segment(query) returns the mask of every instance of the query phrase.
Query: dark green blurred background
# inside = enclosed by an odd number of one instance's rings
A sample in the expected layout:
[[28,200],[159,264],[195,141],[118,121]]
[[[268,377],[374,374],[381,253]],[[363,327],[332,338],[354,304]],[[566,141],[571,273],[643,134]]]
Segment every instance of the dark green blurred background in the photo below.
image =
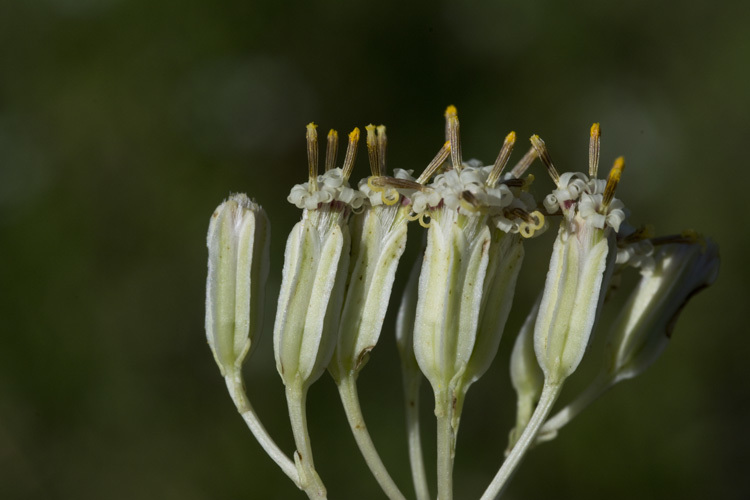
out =
[[[292,183],[305,181],[304,125],[310,121],[345,132],[371,122],[388,125],[390,167],[422,169],[442,143],[444,107],[455,103],[462,121],[464,157],[493,161],[507,131],[516,130],[521,139],[539,132],[562,170],[586,169],[589,124],[603,123],[602,168],[622,153],[629,163],[619,193],[632,210],[634,223],[653,223],[662,235],[694,227],[720,242],[723,261],[719,282],[689,305],[664,356],[644,375],[613,390],[550,443],[529,455],[508,493],[508,498],[747,498],[748,440],[748,258],[748,222],[741,213],[747,203],[750,100],[750,3],[742,1],[684,2],[561,2],[537,0],[419,4],[405,1],[337,2],[86,0],[0,1],[0,326],[0,497],[14,499],[285,499],[304,498],[259,448],[231,403],[204,339],[205,232],[211,211],[231,191],[247,191],[269,210],[273,234],[269,311],[274,310],[285,237],[300,214],[284,200]],[[515,410],[506,367],[512,338],[542,282],[552,241],[548,237],[528,243],[527,259],[503,346],[493,369],[469,392],[457,450],[456,498],[477,498],[499,466]],[[311,388],[310,425],[317,462],[332,499],[382,498],[356,449],[328,375]],[[411,495],[392,314],[360,382],[371,433],[396,481]],[[271,354],[271,322],[267,320],[261,344],[245,371],[250,395],[268,428],[287,452],[293,451],[280,381]],[[430,397],[425,388],[424,435],[431,475],[434,449]],[[563,398],[569,397],[598,363],[589,358]],[[414,232],[400,271],[409,269],[420,239]],[[551,186],[537,164],[538,194]],[[355,176],[367,174],[365,155],[361,153]]]

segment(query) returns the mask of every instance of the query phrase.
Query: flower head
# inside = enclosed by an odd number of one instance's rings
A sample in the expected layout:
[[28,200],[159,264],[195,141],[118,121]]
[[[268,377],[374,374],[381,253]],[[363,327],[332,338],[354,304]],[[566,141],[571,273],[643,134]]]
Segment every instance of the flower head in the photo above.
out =
[[352,211],[361,207],[365,199],[360,193],[347,185],[355,161],[359,130],[355,129],[349,136],[349,145],[343,167],[335,169],[333,157],[338,136],[333,130],[328,136],[327,172],[318,176],[318,155],[316,125],[310,124],[307,129],[309,178],[307,183],[293,187],[289,197],[290,202],[303,209],[302,220],[296,224],[288,238],[274,332],[274,349],[278,371],[286,385],[304,389],[321,375],[330,360],[336,341],[338,320],[341,308],[348,264],[350,243],[348,220]]
[[544,206],[550,213],[561,212],[562,220],[554,246],[534,333],[536,354],[546,378],[556,383],[561,382],[577,368],[585,351],[612,272],[615,258],[615,234],[625,218],[624,205],[613,196],[624,168],[624,158],[617,158],[606,181],[597,179],[600,134],[598,123],[591,127],[589,175],[579,172],[559,175],[543,142],[537,135],[530,139],[557,187],[545,199]]
[[496,162],[486,167],[476,160],[462,161],[457,117],[451,105],[446,114],[452,166],[436,176],[432,183],[412,194],[412,216],[428,227],[426,249],[419,280],[413,336],[414,354],[421,370],[431,383],[437,398],[446,398],[452,402],[452,427],[457,429],[464,397],[469,386],[486,371],[495,355],[512,302],[517,276],[523,259],[522,236],[530,237],[545,227],[545,219],[528,191],[529,179],[519,179],[530,162],[526,158],[523,169],[502,174],[515,142],[515,133],[508,134]]

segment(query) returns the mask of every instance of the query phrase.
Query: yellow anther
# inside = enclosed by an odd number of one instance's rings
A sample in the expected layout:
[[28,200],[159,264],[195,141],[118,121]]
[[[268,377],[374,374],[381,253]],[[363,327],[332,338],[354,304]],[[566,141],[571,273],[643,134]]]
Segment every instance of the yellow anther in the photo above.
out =
[[597,177],[600,155],[600,140],[601,132],[599,123],[595,123],[591,125],[590,134],[589,159],[589,175],[592,179]]
[[313,192],[317,191],[318,187],[317,183],[318,161],[317,124],[311,122],[306,127],[307,150],[308,160],[308,170],[310,191]]
[[325,170],[326,172],[334,168],[335,168],[337,154],[338,152],[338,134],[336,130],[332,129],[328,132],[327,140],[327,144],[325,164]]
[[513,149],[516,139],[516,133],[512,130],[506,137],[500,152],[490,173],[486,181],[487,186],[494,187],[497,183],[501,175],[503,170],[507,164]]
[[355,127],[352,132],[349,133],[349,140],[343,166],[342,168],[344,181],[347,181],[351,175],[354,165],[356,159],[358,142],[360,137],[360,132],[359,128]]
[[413,221],[418,220],[421,216],[423,214],[419,213],[411,212],[405,216],[408,219],[406,220]]
[[531,144],[536,151],[539,157],[546,166],[550,176],[557,186],[558,185],[560,176],[554,165],[544,142],[538,135],[533,135],[530,139]]
[[617,186],[620,181],[621,176],[625,166],[625,161],[623,156],[617,158],[611,170],[610,170],[602,200],[602,206],[605,210],[609,205],[614,197],[614,194]]

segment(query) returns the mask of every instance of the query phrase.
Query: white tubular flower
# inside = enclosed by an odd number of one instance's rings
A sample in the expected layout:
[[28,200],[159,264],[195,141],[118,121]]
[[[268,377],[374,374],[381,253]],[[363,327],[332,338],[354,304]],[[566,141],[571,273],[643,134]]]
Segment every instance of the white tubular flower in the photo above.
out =
[[545,226],[544,217],[536,208],[534,200],[523,193],[526,183],[512,174],[501,175],[515,141],[515,133],[508,134],[495,165],[484,167],[478,162],[462,163],[455,110],[451,105],[446,113],[453,169],[439,175],[423,190],[414,193],[412,209],[422,225],[428,226],[427,244],[419,281],[413,339],[415,356],[420,369],[432,385],[435,396],[435,411],[438,423],[439,498],[451,498],[452,461],[463,402],[468,387],[484,373],[495,355],[513,297],[517,275],[523,256],[521,237],[530,237]]
[[239,371],[244,361],[255,345],[254,341],[261,329],[262,323],[264,290],[269,268],[269,222],[263,209],[244,194],[236,194],[231,196],[216,209],[211,218],[207,239],[209,256],[206,301],[206,333],[208,342],[223,377]]
[[[563,217],[553,250],[534,334],[535,349],[538,360],[548,382],[553,385],[560,384],[577,368],[584,354],[607,287],[607,282],[615,261],[615,234],[625,217],[622,203],[613,196],[624,166],[622,157],[616,161],[606,182],[595,178],[596,165],[591,166],[592,180],[582,173],[558,174],[542,141],[533,135],[532,142],[558,187],[545,201],[545,206],[550,212],[560,209]],[[595,130],[592,126],[592,143]],[[596,138],[598,143],[598,126]]]
[[367,361],[369,353],[378,342],[391,294],[392,287],[400,258],[406,246],[408,217],[408,207],[401,203],[401,195],[393,188],[385,188],[373,185],[372,180],[380,178],[385,164],[386,135],[383,127],[368,126],[368,149],[374,150],[371,166],[373,177],[360,183],[360,194],[367,199],[362,210],[353,217],[350,226],[352,233],[352,245],[350,269],[346,287],[346,295],[338,329],[339,333],[336,348],[329,369],[337,383],[344,377],[357,374]]
[[[362,197],[354,195],[347,182],[353,166],[359,134],[358,128],[350,134],[349,146],[343,169],[333,168],[329,149],[327,167],[331,167],[324,175],[317,176],[317,136],[312,123],[308,128],[308,159],[310,167],[310,182],[293,187],[289,198],[290,202],[303,207],[302,219],[292,230],[287,241],[280,293],[274,331],[274,349],[278,371],[286,386],[304,390],[321,375],[330,361],[336,341],[338,321],[341,309],[348,262],[350,240],[347,220],[353,208],[361,206]],[[353,205],[344,200],[356,200]]]
[[[484,373],[495,354],[512,299],[517,275],[523,255],[519,234],[530,236],[544,227],[544,216],[539,212],[528,213],[535,206],[521,190],[525,183],[511,174],[501,175],[515,141],[515,133],[510,133],[494,165],[485,167],[476,161],[464,164],[459,158],[453,157],[455,168],[437,176],[432,184],[414,194],[412,209],[423,225],[428,225],[427,246],[420,277],[416,319],[414,330],[414,351],[421,370],[432,384],[436,394],[445,392],[450,398],[460,398],[467,387]],[[457,133],[451,135],[451,153],[460,149]],[[498,229],[502,220],[511,222],[505,227],[511,234]],[[455,109],[450,107],[447,115],[455,116]],[[430,217],[429,225],[424,222],[425,215]]]
[[286,387],[287,402],[297,449],[295,457],[301,484],[311,498],[325,498],[326,491],[314,467],[311,445],[306,422],[306,396],[309,386],[318,379],[328,365],[335,347],[348,267],[350,242],[348,219],[353,209],[360,206],[363,198],[347,185],[354,163],[360,130],[356,129],[349,135],[349,145],[342,169],[334,167],[338,135],[333,131],[329,133],[325,174],[318,176],[318,152],[316,126],[310,123],[307,128],[309,178],[308,183],[293,188],[288,200],[298,206],[304,206],[302,219],[293,229],[287,241],[281,286],[274,329],[274,352],[278,371]]
[[659,245],[654,257],[655,265],[653,271],[643,272],[639,283],[613,325],[607,346],[607,377],[611,384],[634,377],[641,373],[655,361],[667,346],[679,314],[690,299],[696,294],[713,283],[717,279],[719,268],[718,244],[709,239],[700,238],[695,242],[668,243]]

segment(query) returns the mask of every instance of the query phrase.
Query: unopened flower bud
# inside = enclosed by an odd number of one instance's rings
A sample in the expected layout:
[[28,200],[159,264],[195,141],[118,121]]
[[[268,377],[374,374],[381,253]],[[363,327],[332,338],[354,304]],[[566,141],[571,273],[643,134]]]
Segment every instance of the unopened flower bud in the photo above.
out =
[[226,375],[241,368],[243,362],[255,345],[254,341],[261,328],[265,285],[269,266],[269,222],[263,209],[244,194],[236,194],[231,196],[215,210],[211,218],[207,239],[209,253],[206,304],[206,329],[207,339],[222,374]]
[[654,258],[655,265],[653,271],[644,271],[639,283],[613,325],[608,344],[607,365],[608,377],[612,383],[637,376],[655,361],[666,347],[679,314],[687,303],[694,295],[714,282],[718,276],[719,264],[718,246],[711,240],[706,239],[693,243],[672,243],[659,246]]

